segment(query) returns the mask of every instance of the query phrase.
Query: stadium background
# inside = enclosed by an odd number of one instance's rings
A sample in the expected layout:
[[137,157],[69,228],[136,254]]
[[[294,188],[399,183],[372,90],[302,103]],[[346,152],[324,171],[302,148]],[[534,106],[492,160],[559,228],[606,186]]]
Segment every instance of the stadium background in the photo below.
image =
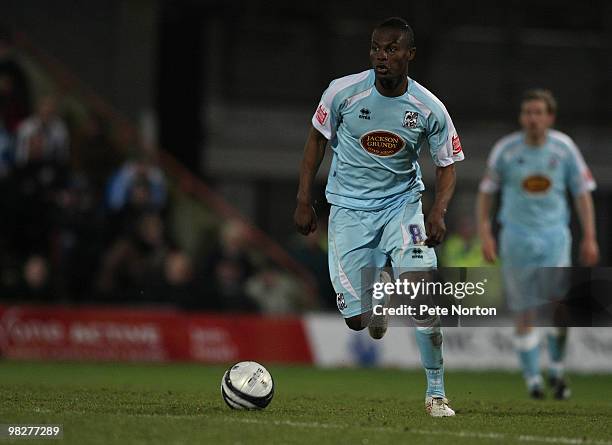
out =
[[[13,49],[1,59],[4,79],[1,175],[0,352],[7,357],[22,358],[226,362],[244,359],[307,363],[417,366],[418,358],[402,346],[407,336],[374,347],[368,339],[345,329],[335,312],[335,297],[328,283],[324,230],[306,239],[295,236],[292,223],[299,163],[309,120],[321,94],[331,79],[367,68],[368,39],[374,22],[391,14],[406,17],[415,28],[418,54],[410,74],[444,101],[461,136],[468,160],[459,166],[456,196],[448,216],[449,240],[438,252],[443,266],[480,265],[473,223],[474,196],[490,148],[496,139],[515,128],[519,94],[529,87],[549,87],[559,100],[558,127],[575,138],[598,183],[595,199],[602,265],[610,265],[610,224],[612,181],[611,130],[612,5],[596,0],[587,7],[571,2],[422,2],[322,2],[118,1],[97,2],[8,0],[2,3],[3,44]],[[43,161],[16,156],[20,123],[36,112],[38,103],[54,93],[61,119],[69,130],[69,157],[53,156]],[[508,330],[483,345],[470,333],[454,344],[448,335],[449,363],[462,367],[514,367]],[[572,368],[584,371],[610,371],[610,332],[585,330],[573,339]],[[324,183],[326,170],[320,173],[318,210],[325,229]],[[422,158],[428,190],[432,190],[432,167],[425,153]],[[26,94],[12,76],[20,77],[27,86]]]

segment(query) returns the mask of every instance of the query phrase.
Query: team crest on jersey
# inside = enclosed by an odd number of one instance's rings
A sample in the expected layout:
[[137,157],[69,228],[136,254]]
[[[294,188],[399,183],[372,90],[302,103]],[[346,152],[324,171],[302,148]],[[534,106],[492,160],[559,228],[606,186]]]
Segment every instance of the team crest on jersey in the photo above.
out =
[[329,110],[321,103],[318,107],[316,111],[316,118],[319,123],[319,124],[324,125],[327,119],[329,114]]
[[403,149],[405,145],[405,141],[398,135],[389,131],[379,130],[373,131],[365,134],[360,138],[360,142],[363,148],[368,152],[375,155],[384,157],[391,156]]
[[522,185],[524,190],[531,193],[543,193],[549,190],[553,182],[547,177],[539,174],[535,174],[527,177],[523,180]]
[[345,310],[347,307],[344,297],[343,293],[337,293],[337,306],[340,311]]
[[401,124],[405,127],[410,128],[416,128],[418,124],[418,113],[413,111],[406,111],[404,117],[403,124]]

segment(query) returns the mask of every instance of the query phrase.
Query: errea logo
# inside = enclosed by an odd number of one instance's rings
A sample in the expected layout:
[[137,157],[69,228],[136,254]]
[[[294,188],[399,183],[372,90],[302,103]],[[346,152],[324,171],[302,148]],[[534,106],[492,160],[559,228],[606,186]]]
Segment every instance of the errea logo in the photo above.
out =
[[359,118],[362,119],[369,120],[371,119],[370,114],[371,116],[371,112],[370,110],[366,108],[362,108],[360,111]]
[[420,248],[414,248],[412,251],[412,258],[415,259],[423,259],[423,250]]

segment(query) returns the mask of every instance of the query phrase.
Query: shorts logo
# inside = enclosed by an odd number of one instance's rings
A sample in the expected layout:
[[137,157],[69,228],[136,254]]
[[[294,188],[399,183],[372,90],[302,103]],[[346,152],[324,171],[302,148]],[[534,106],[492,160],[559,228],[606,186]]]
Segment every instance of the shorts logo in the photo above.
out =
[[321,102],[318,107],[316,111],[316,118],[319,123],[319,124],[324,125],[329,115],[329,111]]
[[343,293],[338,293],[336,294],[337,306],[340,311],[341,311],[346,309],[347,307],[344,297]]
[[423,259],[423,250],[419,248],[416,248],[412,250],[412,258],[415,259]]
[[452,143],[453,149],[452,154],[455,155],[456,155],[462,151],[462,148],[460,140],[458,136],[458,135],[455,134],[452,138]]
[[552,184],[551,180],[545,176],[536,174],[528,177],[523,180],[522,185],[523,189],[528,192],[533,193],[543,193],[548,191]]
[[410,111],[406,111],[404,117],[403,124],[401,124],[405,127],[412,128],[416,128],[418,124],[418,113],[416,112]]
[[404,148],[405,142],[401,137],[394,133],[387,131],[377,130],[365,134],[360,138],[360,142],[363,148],[368,152],[375,155],[384,157],[394,155]]

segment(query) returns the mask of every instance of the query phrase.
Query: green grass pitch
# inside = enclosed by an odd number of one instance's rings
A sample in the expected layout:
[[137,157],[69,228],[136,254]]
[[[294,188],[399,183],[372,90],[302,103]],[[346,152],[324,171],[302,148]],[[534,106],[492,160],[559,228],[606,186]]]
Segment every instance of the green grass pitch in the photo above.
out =
[[[267,366],[275,379],[276,393],[270,407],[260,412],[232,411],[222,401],[219,388],[224,368],[187,364],[158,365],[47,363],[13,362],[0,362],[0,423],[62,423],[65,437],[54,442],[69,444],[318,444],[391,444],[402,443],[429,444],[504,444],[508,443],[612,445],[612,375],[571,375],[574,398],[566,402],[528,400],[519,373],[446,371],[447,392],[457,413],[455,418],[432,419],[423,410],[424,374],[420,371],[361,369],[324,370],[307,367]],[[51,443],[47,440],[19,439],[13,443]]]

